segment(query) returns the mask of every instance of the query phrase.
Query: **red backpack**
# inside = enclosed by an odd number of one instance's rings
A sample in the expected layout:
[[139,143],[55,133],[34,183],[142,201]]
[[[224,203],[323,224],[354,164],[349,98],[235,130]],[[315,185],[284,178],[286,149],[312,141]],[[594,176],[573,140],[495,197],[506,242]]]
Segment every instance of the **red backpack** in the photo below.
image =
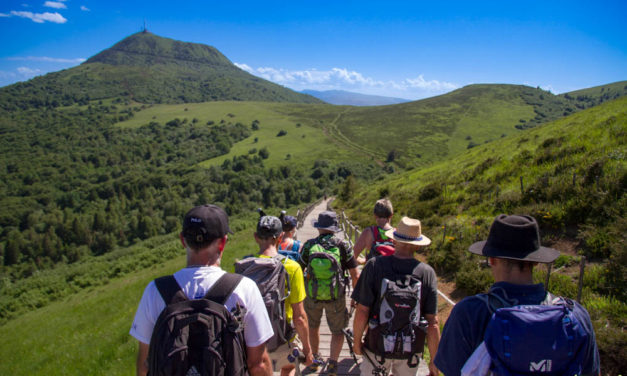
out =
[[392,239],[387,237],[384,239],[381,234],[382,229],[378,226],[370,226],[374,239],[374,241],[369,252],[366,257],[368,259],[379,256],[388,256],[393,255],[395,251],[394,244]]

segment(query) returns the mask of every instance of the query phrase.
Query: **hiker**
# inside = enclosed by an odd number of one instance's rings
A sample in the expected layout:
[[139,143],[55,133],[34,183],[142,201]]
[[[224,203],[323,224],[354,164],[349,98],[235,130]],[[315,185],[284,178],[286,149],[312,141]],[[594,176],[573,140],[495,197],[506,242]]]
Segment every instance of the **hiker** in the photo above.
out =
[[530,372],[542,372],[564,375],[600,375],[599,355],[595,340],[595,336],[588,313],[579,303],[564,298],[556,297],[546,291],[542,283],[533,284],[533,268],[538,263],[551,263],[559,256],[559,250],[541,246],[538,225],[534,217],[519,215],[498,215],[492,223],[487,240],[474,243],[467,249],[472,253],[487,257],[495,281],[488,293],[467,297],[455,305],[444,327],[439,349],[435,358],[436,365],[446,376],[473,375],[486,375],[489,370],[497,375],[508,374],[526,374]]
[[258,223],[254,238],[259,247],[259,253],[254,257],[247,257],[235,264],[235,271],[248,276],[256,282],[261,292],[270,316],[275,334],[267,343],[269,355],[275,370],[280,370],[282,376],[293,375],[295,371],[295,365],[289,361],[288,357],[297,346],[297,341],[293,332],[292,322],[298,335],[307,367],[313,363],[313,355],[310,346],[308,320],[304,309],[305,289],[302,270],[298,263],[282,255],[277,252],[276,244],[282,233],[282,224],[279,218],[272,216],[262,216]]
[[[187,255],[186,267],[169,276],[160,278],[149,283],[144,292],[138,307],[130,333],[140,342],[136,366],[138,375],[175,374],[191,375],[228,374],[272,375],[272,368],[265,344],[273,335],[272,327],[259,290],[253,281],[240,275],[224,272],[220,267],[220,261],[230,232],[227,215],[220,207],[213,205],[203,205],[191,209],[184,217],[180,238]],[[168,328],[179,327],[172,322],[160,321],[181,304],[195,307],[190,316],[179,315],[189,319],[195,318],[196,322],[189,325],[189,342],[175,335],[185,335],[187,330],[168,332]],[[187,351],[175,351],[177,340],[190,347]],[[211,311],[193,315],[201,306],[208,306]],[[186,360],[191,360],[192,366],[183,366]],[[222,345],[217,348],[210,348],[214,342]],[[207,356],[207,346],[214,356]],[[176,304],[168,305],[165,299]],[[215,333],[219,327],[223,329],[219,333]],[[241,345],[245,340],[245,350]],[[207,329],[216,326],[214,331]]]
[[373,257],[383,255],[388,256],[394,253],[394,245],[391,239],[384,233],[392,228],[391,221],[393,214],[393,209],[392,204],[389,199],[384,198],[377,201],[374,207],[374,212],[375,226],[366,227],[357,240],[354,247],[354,253],[357,260],[363,250],[367,250],[365,257],[366,261]]
[[[420,220],[403,217],[397,227],[387,231],[386,235],[395,240],[395,253],[390,256],[374,257],[367,262],[351,297],[357,302],[353,324],[354,342],[354,353],[363,355],[363,360],[360,365],[361,375],[386,375],[391,371],[393,375],[416,375],[426,339],[431,359],[428,367],[430,376],[440,375],[432,360],[437,350],[440,338],[437,310],[437,277],[432,267],[417,260],[414,254],[431,243],[430,239],[421,232]],[[361,344],[364,331],[366,331],[365,343]]]
[[302,247],[302,243],[295,239],[296,228],[298,223],[297,219],[293,216],[287,215],[285,211],[281,211],[279,218],[281,220],[283,233],[280,238],[278,246],[278,252],[283,255],[295,261],[298,261],[300,257],[300,251]]
[[305,308],[308,317],[310,328],[310,340],[315,359],[321,362],[322,358],[319,352],[319,329],[323,312],[326,311],[327,322],[331,332],[331,341],[330,356],[327,363],[326,370],[327,375],[333,376],[337,374],[337,361],[343,345],[344,339],[343,329],[347,327],[349,318],[346,306],[346,296],[347,278],[345,274],[347,270],[354,287],[359,275],[356,269],[357,263],[348,242],[333,235],[340,230],[336,213],[332,211],[323,211],[312,225],[318,229],[319,236],[309,240],[304,244],[301,254],[300,263],[305,273],[305,285],[306,289]]

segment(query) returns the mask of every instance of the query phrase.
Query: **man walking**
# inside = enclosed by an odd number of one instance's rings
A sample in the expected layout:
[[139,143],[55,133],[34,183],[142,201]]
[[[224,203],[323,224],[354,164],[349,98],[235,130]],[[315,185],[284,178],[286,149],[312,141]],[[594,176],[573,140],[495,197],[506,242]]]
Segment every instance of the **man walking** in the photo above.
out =
[[[216,289],[220,289],[220,284],[232,278],[224,278],[235,275],[227,273],[220,268],[220,262],[230,231],[226,213],[220,208],[214,205],[204,205],[193,208],[185,215],[180,239],[187,254],[187,266],[173,274],[178,301],[203,299]],[[272,370],[265,343],[274,333],[259,290],[253,280],[243,277],[226,298],[223,304],[232,313],[245,312],[241,320],[243,321],[247,372],[251,375],[272,375]],[[160,344],[150,343],[159,317],[168,304],[164,299],[164,291],[153,281],[146,287],[138,307],[130,333],[134,337],[139,341],[139,349],[137,359],[137,375],[146,375],[149,367],[147,361],[149,350]],[[180,370],[184,374],[199,374],[197,369]],[[190,334],[201,329],[201,323],[190,329]],[[194,349],[182,351],[180,356],[184,357]],[[228,359],[233,354],[221,354]],[[212,372],[205,367],[204,374]],[[157,370],[150,369],[151,374],[156,374]],[[169,354],[154,354],[163,357]],[[226,363],[227,368],[235,365]]]
[[[437,315],[437,278],[432,267],[415,259],[415,253],[432,242],[422,234],[420,220],[403,217],[396,229],[388,230],[386,235],[395,240],[395,252],[392,256],[374,257],[367,262],[352,295],[357,304],[353,325],[354,341],[354,353],[363,354],[364,358],[360,366],[362,375],[382,374],[386,375],[391,371],[394,376],[417,375],[419,359],[423,352],[425,336],[432,361],[429,364],[430,376],[438,376],[438,371],[433,362],[433,355],[437,352],[440,336]],[[368,326],[364,346],[362,349],[362,338]]]
[[325,211],[319,214],[317,221],[314,221],[313,226],[318,229],[319,236],[306,242],[301,253],[300,263],[305,271],[305,282],[306,290],[305,309],[309,321],[311,346],[317,360],[322,360],[319,351],[319,329],[323,312],[326,311],[327,322],[331,331],[331,343],[330,356],[325,370],[328,375],[333,376],[337,375],[337,362],[344,340],[343,330],[347,327],[349,318],[346,306],[346,298],[345,294],[347,281],[345,275],[346,270],[350,274],[352,285],[356,283],[358,276],[356,269],[357,265],[350,246],[346,241],[338,238],[334,234],[340,231],[336,214],[332,211]]
[[[479,294],[465,298],[454,307],[444,327],[442,338],[435,360],[436,365],[447,376],[458,376],[462,374],[483,375],[491,367],[497,371],[502,367],[513,373],[523,373],[534,371],[573,375],[600,375],[599,356],[594,333],[587,311],[575,301],[554,296],[547,292],[542,284],[533,284],[533,269],[536,264],[553,262],[559,256],[559,251],[541,246],[538,224],[532,216],[500,215],[493,221],[487,240],[475,243],[469,247],[469,252],[487,257],[495,281],[488,294]],[[519,315],[523,316],[520,335],[516,325]],[[553,324],[543,321],[543,317],[554,317]],[[511,368],[521,366],[523,370]]]
[[[311,365],[313,361],[313,354],[310,346],[308,322],[303,303],[306,295],[302,270],[298,263],[278,253],[277,246],[283,232],[281,220],[273,216],[262,216],[258,223],[254,238],[259,247],[259,252],[256,258],[246,258],[235,265],[236,272],[242,271],[245,275],[250,271],[250,277],[258,284],[267,303],[274,314],[270,314],[275,328],[275,336],[279,335],[284,338],[275,338],[268,343],[269,349],[269,355],[275,369],[280,370],[282,376],[294,375],[295,370],[295,364],[288,361],[288,357],[296,346],[296,339],[293,334],[292,323],[298,335],[298,339],[302,345],[302,351],[305,358],[305,365]],[[284,273],[287,278],[273,278],[279,268],[278,273]],[[278,281],[283,286],[273,286],[272,281]],[[275,308],[274,304],[283,305]],[[277,290],[283,289],[285,293]]]

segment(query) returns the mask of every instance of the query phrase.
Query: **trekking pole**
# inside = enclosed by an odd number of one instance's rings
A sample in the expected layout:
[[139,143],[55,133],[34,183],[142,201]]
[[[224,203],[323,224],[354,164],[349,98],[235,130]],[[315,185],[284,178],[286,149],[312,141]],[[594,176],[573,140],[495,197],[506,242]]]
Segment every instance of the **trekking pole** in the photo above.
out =
[[[349,352],[354,360],[356,366],[359,362],[353,348],[354,340],[355,342],[354,334],[350,328],[344,328],[342,331],[346,339],[347,343],[349,347]],[[366,357],[368,361],[372,364],[374,368],[372,372],[374,376],[383,376],[387,374],[386,369],[378,362],[375,363],[365,351],[365,349],[362,349],[362,355]],[[355,309],[355,305],[351,305],[349,313],[349,319],[354,313]],[[379,363],[379,365],[376,364]]]

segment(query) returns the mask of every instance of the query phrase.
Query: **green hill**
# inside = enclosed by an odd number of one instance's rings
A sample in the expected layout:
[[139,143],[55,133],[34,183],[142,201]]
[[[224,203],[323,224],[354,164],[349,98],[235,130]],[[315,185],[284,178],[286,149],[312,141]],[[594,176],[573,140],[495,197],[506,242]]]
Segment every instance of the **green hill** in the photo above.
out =
[[627,81],[623,81],[599,86],[578,90],[559,95],[570,100],[575,100],[577,104],[577,107],[581,109],[594,106],[602,103],[608,101],[627,95]]
[[[543,243],[561,250],[563,255],[554,264],[561,269],[552,275],[550,284],[552,292],[573,298],[577,296],[579,256],[585,255],[589,262],[584,279],[583,303],[591,313],[600,349],[603,374],[618,375],[625,366],[625,347],[627,336],[623,329],[627,323],[627,231],[627,98],[623,97],[539,127],[474,148],[458,156],[425,168],[414,169],[380,182],[345,186],[335,207],[345,209],[349,217],[363,227],[371,224],[372,204],[381,197],[390,197],[395,209],[395,223],[404,215],[421,219],[424,233],[434,241],[428,252],[428,260],[440,275],[457,286],[454,296],[458,298],[485,290],[491,282],[491,273],[481,266],[481,258],[471,255],[466,251],[471,243],[486,238],[492,219],[500,213],[530,214],[537,218],[543,235]],[[544,283],[545,267],[537,267],[536,281]]]
[[77,103],[86,105],[89,101],[116,98],[123,98],[143,103],[178,103],[216,101],[220,100],[293,102],[298,103],[322,103],[317,98],[302,94],[254,76],[238,68],[216,49],[205,45],[177,41],[157,36],[148,32],[141,32],[130,36],[111,47],[92,57],[79,66],[39,77],[0,89],[0,108],[7,110],[65,106]]

